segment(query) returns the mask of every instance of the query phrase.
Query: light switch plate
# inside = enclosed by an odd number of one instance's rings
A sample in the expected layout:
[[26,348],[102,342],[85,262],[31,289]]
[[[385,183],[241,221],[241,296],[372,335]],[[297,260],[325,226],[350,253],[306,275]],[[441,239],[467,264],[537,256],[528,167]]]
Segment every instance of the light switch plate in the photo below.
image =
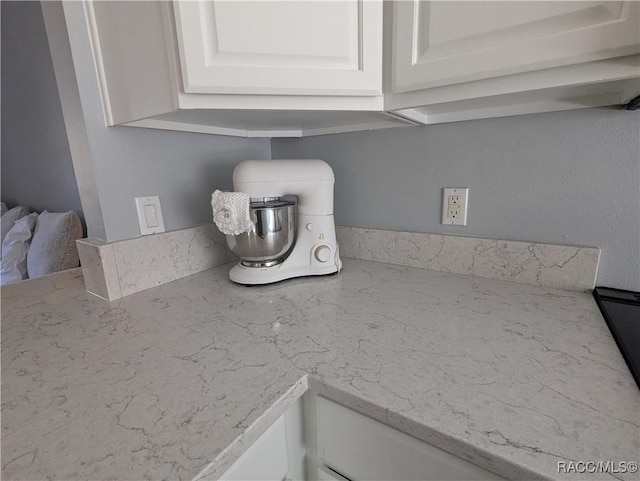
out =
[[442,219],[441,223],[447,225],[466,225],[468,198],[469,188],[443,188],[442,213]]
[[137,212],[141,235],[165,232],[165,228],[160,201],[158,196],[149,196],[147,197],[136,197],[135,200]]

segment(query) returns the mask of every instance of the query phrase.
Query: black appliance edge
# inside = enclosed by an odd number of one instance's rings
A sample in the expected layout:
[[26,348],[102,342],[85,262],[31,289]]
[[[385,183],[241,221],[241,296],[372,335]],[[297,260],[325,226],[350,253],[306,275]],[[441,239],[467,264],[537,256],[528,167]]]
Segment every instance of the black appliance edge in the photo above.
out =
[[597,287],[592,291],[593,296],[606,323],[639,389],[640,389],[640,366],[636,366],[634,361],[623,342],[614,321],[607,311],[603,301],[613,302],[637,306],[640,313],[640,293],[636,292],[613,288],[605,287]]

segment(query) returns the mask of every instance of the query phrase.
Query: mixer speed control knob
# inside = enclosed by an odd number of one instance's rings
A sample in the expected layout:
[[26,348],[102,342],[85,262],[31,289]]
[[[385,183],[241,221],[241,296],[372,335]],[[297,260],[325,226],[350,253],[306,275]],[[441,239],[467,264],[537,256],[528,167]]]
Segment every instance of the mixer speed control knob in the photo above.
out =
[[324,263],[329,261],[331,257],[331,249],[329,246],[325,245],[320,245],[315,249],[314,254],[315,258],[320,262]]

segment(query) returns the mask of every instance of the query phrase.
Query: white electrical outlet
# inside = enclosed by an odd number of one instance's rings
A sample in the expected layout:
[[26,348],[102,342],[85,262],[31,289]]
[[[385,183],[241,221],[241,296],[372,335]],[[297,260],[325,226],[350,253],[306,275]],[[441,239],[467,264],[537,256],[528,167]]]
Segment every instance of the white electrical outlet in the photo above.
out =
[[442,224],[451,225],[466,225],[468,197],[469,188],[443,188],[442,215]]
[[165,228],[163,218],[160,201],[158,196],[151,196],[147,197],[136,197],[135,200],[141,235],[165,232]]

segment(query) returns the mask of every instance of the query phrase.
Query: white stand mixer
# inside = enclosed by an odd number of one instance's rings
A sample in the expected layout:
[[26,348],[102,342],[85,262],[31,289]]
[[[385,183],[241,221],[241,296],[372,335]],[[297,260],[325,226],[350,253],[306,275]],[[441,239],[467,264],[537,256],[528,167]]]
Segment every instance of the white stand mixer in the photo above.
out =
[[[251,217],[255,225],[251,232],[227,237],[228,246],[241,258],[241,262],[232,268],[229,275],[231,280],[239,284],[252,285],[271,283],[294,277],[332,274],[338,272],[342,266],[336,239],[333,206],[334,175],[330,166],[322,160],[295,159],[291,160],[248,160],[240,162],[235,168],[233,174],[234,191],[248,193],[251,199]],[[291,202],[282,201],[283,196],[297,196],[297,219]]]

